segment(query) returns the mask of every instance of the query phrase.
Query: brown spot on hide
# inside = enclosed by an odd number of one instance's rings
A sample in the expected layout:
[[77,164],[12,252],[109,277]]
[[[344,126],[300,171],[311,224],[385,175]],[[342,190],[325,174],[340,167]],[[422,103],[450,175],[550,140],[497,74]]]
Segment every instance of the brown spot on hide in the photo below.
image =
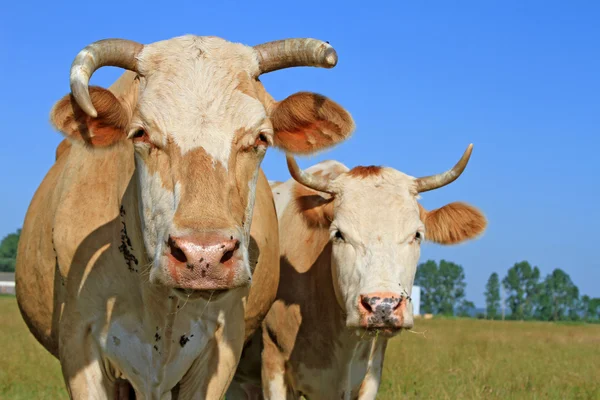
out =
[[380,174],[383,169],[383,167],[379,166],[357,166],[348,172],[348,175],[353,177],[360,178],[364,178],[372,176],[376,176]]

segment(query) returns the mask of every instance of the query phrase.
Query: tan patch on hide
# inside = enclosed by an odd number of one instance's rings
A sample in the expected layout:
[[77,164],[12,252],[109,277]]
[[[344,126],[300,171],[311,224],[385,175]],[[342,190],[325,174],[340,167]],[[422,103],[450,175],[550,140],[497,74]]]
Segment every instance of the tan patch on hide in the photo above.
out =
[[444,245],[456,244],[476,237],[486,229],[487,221],[484,215],[479,210],[472,206],[461,202],[454,202],[437,209],[430,211],[425,210],[419,203],[420,216],[426,228],[426,239]]
[[71,144],[69,140],[65,139],[63,139],[59,144],[57,147],[55,157],[55,161],[57,160],[71,148]]
[[264,173],[260,170],[257,184],[254,214],[251,229],[251,242],[249,247],[250,259],[250,265],[254,270],[245,312],[246,340],[253,334],[265,317],[275,298],[279,281],[279,240],[276,211],[273,202],[273,197]]
[[[159,170],[163,182],[169,178],[176,182],[186,182],[181,185],[180,201],[172,223],[179,228],[196,230],[201,215],[202,225],[213,227],[213,229],[225,228],[239,225],[243,219],[245,208],[241,201],[236,183],[235,169],[231,169],[229,174],[222,165],[213,162],[213,158],[206,153],[202,147],[189,151],[184,156],[173,142],[169,147],[168,159],[170,163],[170,171]],[[247,186],[249,180],[244,180],[239,183]]]
[[[327,227],[311,225],[307,222],[303,213],[291,202],[281,216],[280,225],[281,272],[280,283],[277,295],[278,300],[265,319],[265,329],[269,329],[269,336],[293,370],[298,370],[301,364],[308,368],[329,368],[332,364],[337,332],[344,328],[341,310],[334,293],[331,271],[331,248],[329,244],[329,232]],[[294,190],[312,195],[317,193],[298,185]],[[286,379],[291,379],[292,373]]]
[[349,176],[357,178],[365,178],[373,176],[377,176],[381,174],[383,167],[379,166],[357,166],[348,172]]
[[[310,227],[319,228],[328,228],[333,218],[333,198],[331,195],[315,191],[295,182],[292,189],[292,196],[296,211],[302,215]],[[345,167],[340,164],[336,163],[331,165],[326,169],[311,173],[316,176],[322,176],[329,180],[333,180],[346,171]],[[324,161],[323,164],[330,162]]]
[[325,194],[321,194],[297,183],[293,187],[293,197],[298,211],[304,218],[310,227],[321,228],[327,228],[333,219],[333,197]]

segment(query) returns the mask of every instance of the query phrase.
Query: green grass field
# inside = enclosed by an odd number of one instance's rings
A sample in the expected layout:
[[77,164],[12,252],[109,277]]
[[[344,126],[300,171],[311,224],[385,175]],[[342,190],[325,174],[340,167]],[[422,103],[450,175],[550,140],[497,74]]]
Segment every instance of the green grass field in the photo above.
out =
[[[378,399],[600,399],[600,325],[567,325],[533,322],[507,322],[460,319],[416,320],[415,331],[425,334],[406,332],[391,341],[387,351],[383,379]],[[0,361],[0,399],[67,399],[58,362],[43,349],[29,333],[19,314],[14,297],[0,297],[0,342],[2,346]]]

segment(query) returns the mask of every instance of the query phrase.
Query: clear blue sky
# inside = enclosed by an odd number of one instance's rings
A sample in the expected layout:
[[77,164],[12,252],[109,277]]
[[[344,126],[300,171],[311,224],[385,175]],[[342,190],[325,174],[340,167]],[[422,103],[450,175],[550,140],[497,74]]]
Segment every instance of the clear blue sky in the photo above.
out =
[[[53,103],[68,92],[69,67],[76,53],[90,42],[109,37],[121,37],[147,43],[185,34],[214,35],[251,45],[288,37],[313,37],[330,41],[339,53],[339,64],[332,70],[301,68],[267,74],[262,81],[275,98],[281,99],[299,90],[318,91],[340,102],[353,114],[358,128],[352,139],[331,151],[301,162],[302,167],[332,157],[350,166],[380,164],[393,167],[413,175],[433,174],[451,166],[470,142],[475,144],[472,160],[461,178],[446,188],[424,194],[422,203],[432,209],[457,200],[467,201],[485,210],[490,226],[482,239],[455,247],[424,246],[421,260],[446,258],[465,266],[468,298],[482,306],[485,281],[494,270],[502,276],[513,263],[525,259],[538,266],[544,275],[557,267],[567,271],[583,293],[599,297],[600,267],[597,247],[599,218],[600,160],[596,151],[600,142],[600,2],[517,1],[403,2],[264,1],[240,4],[229,1],[160,2],[70,1],[38,3],[11,1],[4,5],[0,18],[0,122],[3,137],[0,152],[1,187],[0,206],[0,237],[20,227],[31,197],[53,161],[55,147],[62,138],[49,127],[48,114]],[[289,177],[282,154],[271,149],[262,166],[270,179],[284,180]],[[96,74],[92,83],[108,86],[120,73],[111,67]]]

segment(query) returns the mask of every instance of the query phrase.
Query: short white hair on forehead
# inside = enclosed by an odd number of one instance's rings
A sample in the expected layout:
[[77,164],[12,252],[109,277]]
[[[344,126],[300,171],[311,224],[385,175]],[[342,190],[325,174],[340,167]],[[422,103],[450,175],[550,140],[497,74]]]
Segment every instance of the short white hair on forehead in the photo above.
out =
[[[147,82],[139,103],[138,108],[142,122],[151,126],[149,131],[156,130],[163,135],[162,140],[166,142],[166,135],[170,136],[175,144],[181,149],[182,155],[201,146],[212,159],[214,163],[218,162],[227,170],[233,139],[238,130],[256,130],[267,117],[264,105],[257,99],[237,89],[244,79],[253,79],[259,72],[257,55],[252,47],[228,42],[223,39],[214,37],[199,37],[188,35],[166,41],[158,42],[145,46],[139,56],[139,69],[141,74],[146,77]],[[145,120],[148,116],[153,116],[151,121]],[[172,119],[175,114],[178,118]]]

